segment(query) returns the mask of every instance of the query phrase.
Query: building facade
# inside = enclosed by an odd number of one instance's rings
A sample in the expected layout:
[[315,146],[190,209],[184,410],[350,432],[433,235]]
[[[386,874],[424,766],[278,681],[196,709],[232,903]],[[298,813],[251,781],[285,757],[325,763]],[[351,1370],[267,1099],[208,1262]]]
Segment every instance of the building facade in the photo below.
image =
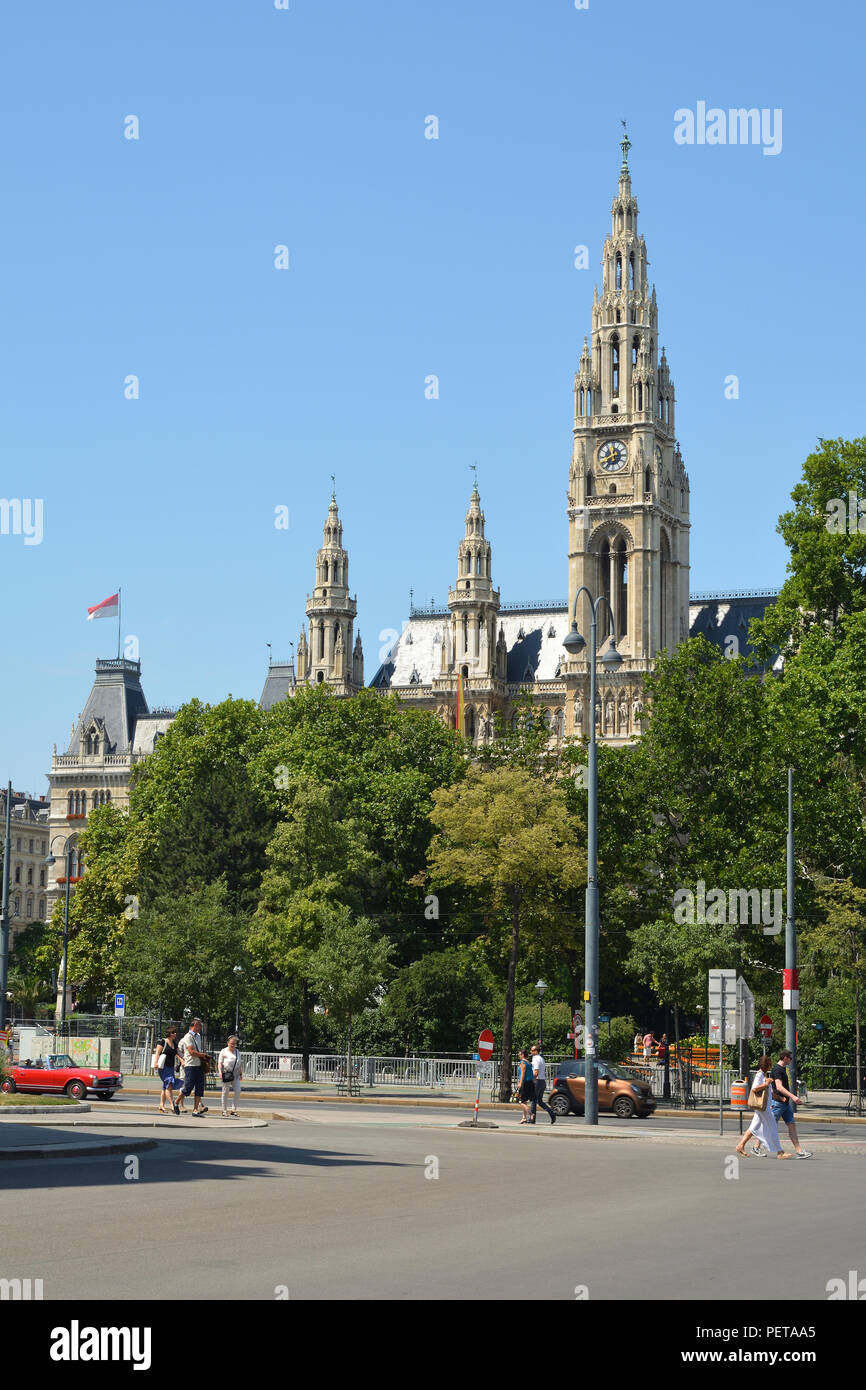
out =
[[[493,555],[477,484],[471,494],[446,607],[411,608],[409,620],[370,684],[430,710],[478,743],[493,736],[497,717],[513,721],[516,701],[526,694],[544,710],[553,737],[586,736],[593,717],[600,740],[621,745],[639,736],[645,719],[643,683],[659,651],[670,651],[697,631],[732,655],[748,652],[748,621],[762,614],[776,594],[748,591],[689,596],[690,486],[676,432],[676,395],[665,348],[661,345],[656,291],[648,278],[648,259],[628,164],[629,140],[625,135],[609,234],[603,247],[601,291],[594,289],[590,324],[574,379],[572,441],[567,493],[567,601],[504,603],[494,583]],[[260,703],[267,708],[302,683],[323,683],[344,695],[360,687],[364,675],[353,662],[351,680],[346,659],[358,606],[346,588],[348,563],[333,497],[322,549],[317,553],[315,593],[307,601],[309,637],[302,630],[297,662],[272,663]],[[613,671],[599,664],[595,711],[590,711],[588,643],[579,656],[569,656],[562,644],[574,620],[586,638],[591,617],[586,591],[599,600],[599,657],[613,644],[622,660]]]
[[72,727],[66,752],[58,753],[55,743],[49,775],[49,845],[56,862],[49,869],[45,916],[50,917],[55,901],[65,892],[68,863],[71,868],[70,880],[73,886],[84,873],[84,861],[78,840],[92,810],[108,802],[126,810],[130,778],[133,765],[152,752],[156,742],[169,726],[175,713],[171,710],[149,710],[141,685],[140,662],[121,658],[96,660],[94,682],[83,711]]
[[[47,900],[49,806],[45,796],[35,798],[27,794],[13,791],[11,795],[11,842],[9,888],[10,945],[19,931],[33,922],[45,919]],[[0,857],[2,857],[3,838],[5,830],[7,793],[5,786],[0,792]]]

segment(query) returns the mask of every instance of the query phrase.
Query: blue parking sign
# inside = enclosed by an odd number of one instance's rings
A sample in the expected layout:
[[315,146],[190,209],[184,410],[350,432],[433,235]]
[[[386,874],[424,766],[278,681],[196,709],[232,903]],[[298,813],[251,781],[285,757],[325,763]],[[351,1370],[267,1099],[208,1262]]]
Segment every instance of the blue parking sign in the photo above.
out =
[[115,1016],[125,1016],[125,993],[115,993]]

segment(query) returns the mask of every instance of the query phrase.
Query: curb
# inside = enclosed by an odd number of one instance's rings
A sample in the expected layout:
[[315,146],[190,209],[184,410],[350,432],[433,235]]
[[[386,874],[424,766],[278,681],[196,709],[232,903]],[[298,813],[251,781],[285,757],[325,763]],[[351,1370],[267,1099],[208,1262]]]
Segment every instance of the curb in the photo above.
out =
[[68,1143],[45,1147],[31,1146],[23,1146],[19,1148],[0,1148],[0,1161],[19,1159],[31,1159],[61,1157],[66,1158],[98,1156],[103,1155],[124,1155],[152,1149],[157,1146],[157,1139],[139,1140],[133,1139],[122,1143],[113,1141],[108,1143],[97,1144],[88,1142],[78,1144]]
[[87,1102],[81,1102],[72,1101],[61,1106],[51,1106],[39,1105],[10,1107],[0,1106],[0,1118],[12,1118],[23,1115],[43,1114],[48,1115],[59,1114],[68,1115],[71,1111],[76,1110],[80,1113],[90,1113],[92,1106]]
[[[366,1105],[407,1108],[446,1109],[474,1108],[474,1100],[465,1098],[448,1100],[435,1097],[398,1098],[385,1096],[340,1097],[323,1094],[306,1094],[241,1092],[242,1096],[253,1102],[260,1100],[276,1101],[292,1106],[299,1104]],[[809,1116],[800,1111],[797,1116],[797,1124],[829,1124],[866,1125],[866,1117],[848,1116]],[[715,1118],[719,1112],[710,1108],[698,1111],[659,1108],[653,1112],[654,1116],[687,1120],[694,1118]],[[500,1111],[516,1113],[518,1106],[506,1103],[481,1101],[478,1110]],[[153,1097],[155,1091],[131,1087],[123,1088],[126,1095],[147,1095]],[[725,1119],[735,1120],[740,1112],[725,1108]]]

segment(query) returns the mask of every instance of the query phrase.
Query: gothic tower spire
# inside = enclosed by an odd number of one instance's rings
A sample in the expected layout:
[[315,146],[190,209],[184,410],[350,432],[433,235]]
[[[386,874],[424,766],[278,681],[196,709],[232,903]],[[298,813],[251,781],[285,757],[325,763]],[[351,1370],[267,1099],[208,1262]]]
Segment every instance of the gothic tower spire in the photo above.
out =
[[327,683],[340,694],[351,694],[363,684],[363,657],[359,639],[354,639],[353,626],[357,611],[357,599],[349,596],[348,576],[349,558],[342,541],[342,525],[333,489],[324,526],[322,545],[317,552],[314,590],[307,597],[306,613],[309,625],[309,642],[302,638],[304,649],[303,679],[301,674],[300,645],[298,679],[311,684]]
[[[596,287],[591,312],[591,337],[584,345],[574,380],[574,438],[569,487],[569,607],[581,585],[609,599],[617,645],[626,662],[615,681],[624,688],[603,700],[605,736],[628,737],[634,733],[630,716],[620,728],[620,693],[625,708],[640,697],[630,692],[661,648],[673,649],[688,632],[688,482],[675,436],[675,393],[664,349],[659,356],[656,290],[649,283],[646,243],[638,228],[638,202],[633,193],[628,158],[631,143],[624,129],[617,192],[611,206],[611,227],[603,247],[601,293]],[[567,659],[567,683],[581,685],[586,671],[586,655]],[[606,605],[600,615],[599,638],[609,631]],[[578,625],[586,626],[586,612],[578,608]],[[608,728],[608,699],[612,705],[613,728]],[[569,696],[577,701],[581,691],[574,689]]]

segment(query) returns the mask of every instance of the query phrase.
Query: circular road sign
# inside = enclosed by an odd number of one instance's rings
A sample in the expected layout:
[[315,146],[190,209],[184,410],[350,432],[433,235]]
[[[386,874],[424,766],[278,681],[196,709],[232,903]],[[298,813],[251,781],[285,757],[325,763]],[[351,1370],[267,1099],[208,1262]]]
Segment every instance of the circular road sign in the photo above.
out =
[[483,1062],[489,1061],[492,1057],[494,1046],[494,1036],[490,1030],[484,1030],[479,1037],[478,1049],[480,1060]]
[[761,1017],[759,1025],[762,1036],[769,1036],[772,1034],[773,1024],[769,1015],[765,1014]]

